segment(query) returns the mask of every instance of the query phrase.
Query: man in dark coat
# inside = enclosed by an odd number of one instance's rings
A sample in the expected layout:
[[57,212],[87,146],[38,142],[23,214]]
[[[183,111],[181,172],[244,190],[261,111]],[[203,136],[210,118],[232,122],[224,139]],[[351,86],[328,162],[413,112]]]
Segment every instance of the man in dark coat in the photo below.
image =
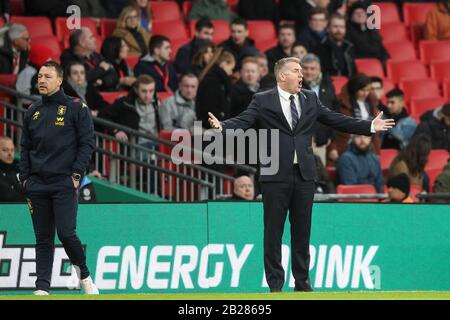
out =
[[447,149],[450,153],[450,102],[448,102],[441,107],[431,110],[430,110],[421,115],[420,119],[420,123],[415,132],[415,135],[422,133],[427,134],[431,139],[433,149]]
[[354,45],[349,41],[345,39],[346,31],[345,17],[335,14],[330,17],[328,32],[329,32],[328,36],[323,39],[319,46],[316,47],[313,51],[319,58],[321,62],[322,71],[332,76],[344,76],[351,77],[356,71],[356,67],[354,62],[355,58],[354,49]]
[[17,163],[14,159],[14,145],[12,140],[8,137],[0,136],[0,202],[25,202],[25,198],[22,187],[17,177],[19,172]]
[[328,18],[328,12],[326,9],[317,7],[311,10],[307,27],[306,27],[299,33],[298,38],[298,42],[304,46],[308,52],[313,51],[320,43],[327,34]]
[[383,64],[390,57],[385,47],[383,46],[381,37],[377,29],[368,29],[367,23],[368,17],[366,12],[368,5],[365,1],[356,1],[350,8],[348,12],[349,22],[348,24],[346,38],[354,44],[355,58],[374,58],[380,60]]
[[236,62],[235,69],[234,71],[239,71],[241,66],[241,62],[245,57],[250,56],[256,56],[259,52],[254,45],[254,40],[248,38],[249,31],[247,22],[241,18],[236,18],[231,24],[231,35],[229,39],[221,43],[220,46],[225,50],[233,54]]
[[28,61],[30,46],[30,36],[26,27],[16,23],[11,25],[4,35],[3,41],[3,45],[0,49],[0,74],[19,74],[25,67]]
[[231,91],[231,117],[236,116],[246,109],[250,103],[254,94],[258,91],[259,87],[259,69],[258,64],[255,58],[249,57],[243,60],[241,70],[240,72],[241,76],[239,80],[232,86]]
[[278,33],[278,43],[276,47],[271,48],[265,52],[266,56],[267,56],[270,73],[272,74],[275,63],[279,60],[283,58],[288,57],[292,55],[292,49],[296,41],[296,35],[294,26],[289,24],[285,24],[280,27]]

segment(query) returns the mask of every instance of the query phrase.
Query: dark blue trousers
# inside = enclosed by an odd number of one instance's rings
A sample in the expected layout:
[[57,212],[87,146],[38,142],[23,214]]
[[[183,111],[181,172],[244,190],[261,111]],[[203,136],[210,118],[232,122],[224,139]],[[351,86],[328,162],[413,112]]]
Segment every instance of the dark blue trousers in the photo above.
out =
[[29,202],[36,242],[36,272],[37,276],[36,285],[36,290],[42,290],[49,291],[50,287],[54,255],[54,249],[55,229],[60,240],[72,264],[80,269],[81,280],[89,276],[89,271],[86,265],[86,257],[80,241],[76,233],[77,214],[78,202],[78,190],[74,188],[71,176],[62,176],[45,181],[37,176],[31,176],[27,181],[25,187],[27,197]]

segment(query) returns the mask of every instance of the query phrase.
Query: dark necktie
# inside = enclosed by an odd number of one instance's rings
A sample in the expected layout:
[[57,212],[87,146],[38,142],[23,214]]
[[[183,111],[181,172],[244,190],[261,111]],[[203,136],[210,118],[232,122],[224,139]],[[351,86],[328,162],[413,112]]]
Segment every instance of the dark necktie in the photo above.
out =
[[294,130],[298,122],[298,118],[299,118],[298,112],[294,101],[295,99],[295,98],[292,94],[289,98],[290,100],[290,104],[292,119],[292,129]]

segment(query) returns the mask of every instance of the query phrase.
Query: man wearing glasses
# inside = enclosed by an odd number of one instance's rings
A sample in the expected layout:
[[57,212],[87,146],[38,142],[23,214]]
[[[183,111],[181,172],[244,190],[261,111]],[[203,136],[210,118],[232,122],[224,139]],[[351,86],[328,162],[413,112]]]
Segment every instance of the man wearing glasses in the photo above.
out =
[[18,74],[25,66],[28,60],[29,51],[30,47],[30,37],[27,28],[23,25],[15,23],[11,25],[5,35],[3,40],[4,44],[0,49],[0,74]]

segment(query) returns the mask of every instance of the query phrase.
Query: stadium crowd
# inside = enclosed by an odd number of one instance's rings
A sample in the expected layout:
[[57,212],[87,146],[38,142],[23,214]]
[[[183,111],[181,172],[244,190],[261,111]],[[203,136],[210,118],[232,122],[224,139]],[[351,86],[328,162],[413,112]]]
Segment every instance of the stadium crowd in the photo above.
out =
[[[374,2],[354,0],[235,0],[153,1],[144,0],[0,1],[0,73],[14,78],[17,91],[37,96],[37,70],[47,60],[59,61],[65,70],[63,88],[67,94],[80,98],[87,103],[93,115],[157,137],[161,132],[178,128],[192,130],[195,121],[202,121],[204,128],[208,128],[208,111],[223,121],[245,111],[254,94],[276,86],[273,70],[274,63],[284,57],[295,56],[302,60],[304,88],[314,91],[325,106],[338,112],[369,121],[382,111],[385,117],[395,119],[396,125],[391,131],[371,137],[355,136],[337,132],[319,123],[312,138],[319,178],[316,184],[316,193],[340,193],[342,185],[371,185],[374,193],[389,193],[390,200],[396,202],[418,201],[410,192],[449,192],[449,164],[445,166],[450,148],[450,1],[412,3],[400,1],[392,2]],[[12,172],[11,141],[0,137],[0,173],[1,201],[20,199]],[[68,30],[66,8],[73,3],[81,8],[81,29]],[[380,28],[372,28],[373,18],[368,9],[373,3],[380,7]],[[422,25],[411,23],[409,7],[423,12]],[[122,141],[128,141],[128,135],[119,129],[107,132]],[[158,148],[157,144],[147,140],[137,142],[149,148]],[[239,180],[235,189],[252,184],[247,177],[245,183]],[[447,158],[442,160],[443,155],[434,151],[447,150]],[[247,198],[237,193],[243,199],[255,198],[252,190]]]

